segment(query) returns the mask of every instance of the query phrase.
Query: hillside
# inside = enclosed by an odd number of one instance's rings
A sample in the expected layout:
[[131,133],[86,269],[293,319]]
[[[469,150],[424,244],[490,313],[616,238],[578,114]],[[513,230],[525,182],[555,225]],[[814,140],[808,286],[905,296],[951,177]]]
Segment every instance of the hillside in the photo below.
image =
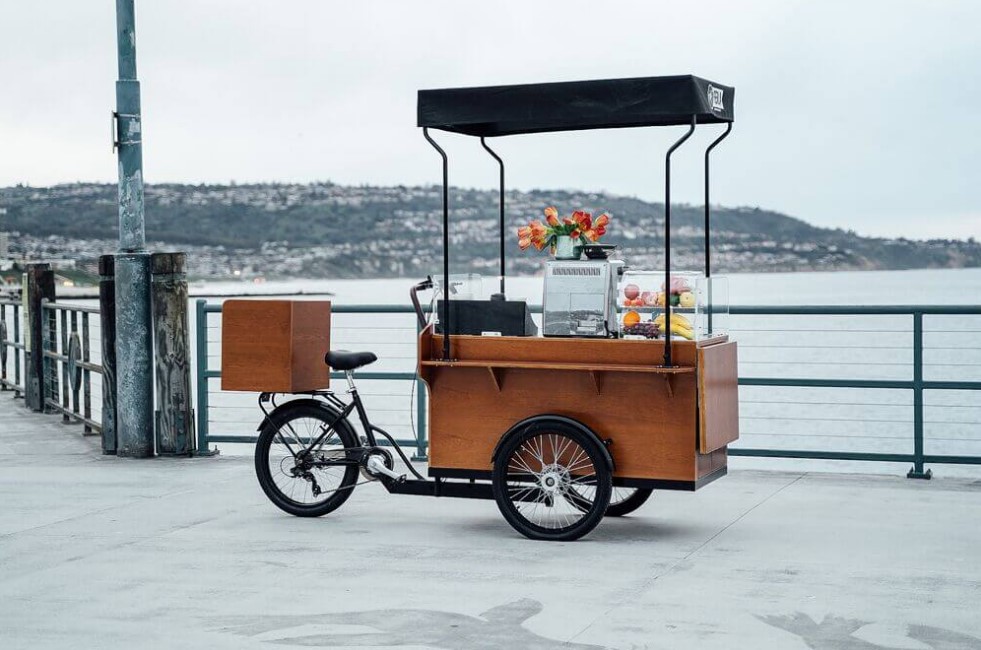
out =
[[[154,247],[189,250],[192,273],[206,277],[259,274],[267,276],[346,277],[417,275],[433,271],[439,263],[441,207],[439,187],[375,187],[316,184],[193,185],[159,184],[146,187],[147,237]],[[790,216],[759,208],[713,207],[713,261],[718,272],[934,268],[981,266],[981,245],[973,241],[945,240],[920,241],[860,237],[847,230],[818,228]],[[12,253],[80,259],[115,250],[116,228],[116,186],[108,184],[70,184],[44,188],[18,186],[0,189],[0,207],[7,208],[0,229],[10,231]],[[543,255],[518,251],[514,231],[551,204],[566,212],[579,208],[609,212],[614,220],[604,241],[620,244],[626,259],[632,266],[657,268],[661,262],[664,205],[621,196],[567,191],[537,190],[507,194],[509,268],[512,273],[536,273]],[[452,267],[459,270],[494,270],[497,263],[497,193],[492,191],[451,188]],[[699,268],[702,263],[702,206],[676,205],[673,211],[673,263],[678,268]]]

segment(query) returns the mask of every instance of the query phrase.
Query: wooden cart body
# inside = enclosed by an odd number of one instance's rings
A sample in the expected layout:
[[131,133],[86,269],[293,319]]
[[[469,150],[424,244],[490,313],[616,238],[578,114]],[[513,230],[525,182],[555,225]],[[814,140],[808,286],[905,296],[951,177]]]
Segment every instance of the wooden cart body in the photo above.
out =
[[693,490],[727,473],[726,445],[738,439],[737,346],[724,336],[700,342],[673,341],[675,367],[662,367],[664,341],[609,339],[451,336],[452,361],[442,361],[443,337],[425,329],[419,339],[419,372],[429,389],[430,475],[443,478],[490,479],[494,449],[505,434],[524,421],[545,414],[564,416],[582,423],[607,443],[614,461],[614,484],[627,487]]

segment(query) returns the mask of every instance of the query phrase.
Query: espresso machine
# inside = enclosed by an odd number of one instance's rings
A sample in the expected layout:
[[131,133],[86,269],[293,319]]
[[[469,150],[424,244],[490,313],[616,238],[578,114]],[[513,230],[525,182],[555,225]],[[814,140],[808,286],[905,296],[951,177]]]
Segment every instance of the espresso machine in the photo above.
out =
[[619,278],[625,264],[621,260],[601,259],[581,260],[551,260],[546,262],[545,269],[542,332],[544,336],[583,337],[617,337],[619,333],[616,302]]

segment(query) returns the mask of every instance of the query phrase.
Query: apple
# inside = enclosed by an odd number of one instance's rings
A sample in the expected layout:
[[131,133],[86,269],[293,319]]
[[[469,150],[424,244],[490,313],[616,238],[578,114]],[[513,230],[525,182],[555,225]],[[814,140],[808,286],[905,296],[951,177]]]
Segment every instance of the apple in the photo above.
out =
[[640,298],[643,305],[648,306],[654,306],[656,293],[649,291],[645,291],[641,293]]
[[640,295],[640,288],[635,284],[629,284],[624,287],[624,295],[627,299],[632,300],[636,298]]

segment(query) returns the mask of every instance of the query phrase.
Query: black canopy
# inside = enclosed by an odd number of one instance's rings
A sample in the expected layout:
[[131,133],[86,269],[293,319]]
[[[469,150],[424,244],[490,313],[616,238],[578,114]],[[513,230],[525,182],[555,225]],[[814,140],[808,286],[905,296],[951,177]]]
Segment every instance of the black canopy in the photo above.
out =
[[469,135],[487,137],[541,132],[647,126],[690,125],[693,117],[702,124],[730,122],[734,120],[734,88],[690,75],[517,85],[423,90],[418,91],[418,126],[432,128]]

